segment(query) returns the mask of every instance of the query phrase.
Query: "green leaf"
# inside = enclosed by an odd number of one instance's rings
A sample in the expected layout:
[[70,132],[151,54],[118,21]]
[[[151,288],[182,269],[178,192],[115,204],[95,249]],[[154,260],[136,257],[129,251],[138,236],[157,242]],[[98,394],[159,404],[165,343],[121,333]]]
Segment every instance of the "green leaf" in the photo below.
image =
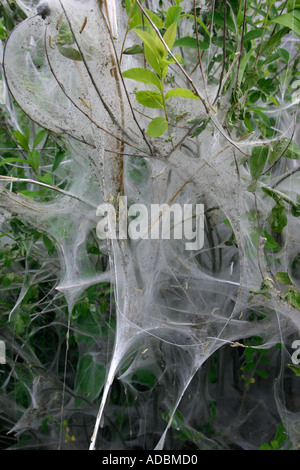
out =
[[288,273],[286,272],[278,272],[275,279],[281,283],[285,285],[293,285],[293,283]]
[[149,125],[147,131],[147,135],[150,137],[159,137],[163,135],[166,131],[168,127],[168,123],[164,117],[157,117],[152,120]]
[[153,388],[155,385],[157,380],[156,379],[155,375],[150,371],[146,369],[139,369],[141,370],[137,370],[134,374],[134,379],[137,378],[140,383],[140,384],[145,385],[150,388]]
[[61,149],[56,153],[54,161],[52,168],[52,172],[54,172],[58,167],[64,158],[65,156],[65,152]]
[[[221,27],[223,30],[224,24],[224,13],[222,12],[217,12],[215,13],[210,13],[207,15],[210,20],[216,24],[216,25]],[[227,14],[226,21],[226,27],[229,29],[235,34],[237,33],[235,24],[233,20],[229,14]]]
[[55,247],[54,243],[50,240],[50,238],[43,234],[43,240],[44,244],[48,251],[49,256],[51,256],[53,255],[55,251]]
[[177,25],[179,24],[182,7],[178,6],[170,6],[168,9],[166,17],[166,25],[167,29],[172,23],[177,23]]
[[268,94],[269,94],[275,91],[276,89],[276,87],[274,83],[274,79],[270,78],[262,78],[257,81],[257,87],[264,92]]
[[[251,89],[253,87],[255,87],[258,80],[260,76],[257,70],[258,69],[251,69],[245,70],[249,65],[249,61],[253,60],[252,53],[254,49],[252,49],[243,57],[241,61],[242,71],[242,78],[240,79],[239,79],[242,84],[242,88],[243,91]],[[242,83],[242,79],[243,79],[243,83]]]
[[265,249],[268,250],[272,251],[277,252],[281,250],[281,247],[267,231],[263,230],[262,236],[266,238],[267,240],[265,245]]
[[[126,12],[128,16],[131,15],[131,18],[139,9],[139,7],[135,0],[125,0],[125,2]],[[142,4],[144,0],[141,0],[141,2]]]
[[170,409],[170,411],[162,414],[162,418],[166,421],[169,421],[173,413],[172,426],[173,427],[178,430],[181,429],[184,424],[184,418],[180,411],[177,409],[174,414],[172,409]]
[[259,237],[262,237],[266,239],[265,248],[267,250],[277,252],[281,250],[280,246],[269,233],[265,230],[261,230],[257,227],[252,227],[251,231],[251,235],[250,235],[252,240],[255,245],[259,245],[258,244]]
[[255,7],[256,6],[252,5],[252,9],[257,13],[260,15],[262,15],[265,19],[266,15],[266,11],[263,10],[263,9]]
[[251,48],[242,58],[240,64],[238,78],[239,83],[240,85],[243,79],[246,68],[249,62],[251,56],[255,48],[256,47]]
[[286,49],[282,48],[278,48],[278,51],[279,55],[285,63],[288,63],[290,59],[290,55],[288,51]]
[[52,183],[52,177],[50,173],[46,173],[42,176],[38,175],[38,179],[39,181],[49,185],[52,185],[53,181]]
[[8,33],[6,29],[1,20],[0,21],[0,40],[5,39],[8,37]]
[[[87,398],[92,402],[98,397],[103,387],[105,380],[106,370],[104,365],[95,361],[92,355],[86,354],[80,358],[77,365],[77,369],[74,386],[76,395],[77,394]],[[77,407],[80,403],[80,399],[75,401]]]
[[287,438],[287,434],[285,429],[282,423],[279,424],[281,425],[279,425],[275,436],[275,440],[278,442],[279,446],[279,447],[285,442]]
[[[161,18],[151,11],[147,9],[145,9],[145,10],[149,17],[158,29],[164,28],[165,25],[163,20]],[[150,26],[150,23],[144,15],[144,24],[147,25],[149,24]]]
[[163,100],[160,92],[156,91],[151,91],[147,90],[145,91],[141,91],[136,93],[136,97],[138,102],[144,106],[151,108],[163,108]]
[[40,163],[40,155],[38,151],[36,150],[34,150],[28,154],[28,160],[33,169],[36,171],[38,170]]
[[156,71],[160,77],[162,70],[161,60],[167,56],[167,52],[161,41],[160,41],[155,32],[151,30],[148,32],[138,28],[133,29],[137,35],[143,40],[144,44],[144,49],[145,57],[150,66]]
[[[186,36],[175,40],[173,47],[185,47],[193,49],[197,49],[198,47],[196,38],[188,36]],[[207,50],[209,47],[209,42],[198,41],[199,46],[200,50]]]
[[261,174],[265,166],[268,156],[268,148],[264,146],[257,146],[252,149],[252,154],[249,162],[250,172],[253,179],[257,179]]
[[[196,17],[197,22],[199,23],[204,30],[205,32],[208,36],[210,39],[210,35],[209,31],[203,22],[200,18]],[[194,21],[194,15],[190,14],[183,14],[182,13],[181,18],[186,17],[192,18]]]
[[[130,23],[129,30],[139,26],[143,26],[143,27],[147,26],[151,27],[151,24],[147,18],[143,15],[142,14],[140,10],[133,15],[131,20]],[[149,10],[145,9],[149,17],[154,24],[160,29],[164,27],[164,23],[162,19],[155,14]]]
[[21,314],[16,314],[18,315],[14,315],[12,321],[14,325],[15,330],[18,335],[22,335],[24,333],[25,329],[25,323]]
[[270,444],[268,443],[264,443],[259,447],[258,451],[259,450],[269,451],[274,450]]
[[70,45],[74,43],[74,38],[72,33],[67,23],[62,23],[59,30],[59,34],[56,36],[55,40],[56,44],[61,45]]
[[133,15],[129,25],[129,30],[131,30],[136,27],[140,26],[144,24],[143,21],[143,17],[140,11],[138,11]]
[[18,130],[17,130],[13,132],[14,137],[15,137],[19,144],[25,151],[29,151],[29,140],[28,136],[25,135]]
[[283,37],[287,34],[289,28],[285,27],[283,28],[270,37],[266,43],[264,43],[261,49],[262,54],[266,55],[265,54],[267,51],[269,54],[269,49],[273,50],[272,49],[280,44]]
[[191,90],[183,88],[174,88],[176,89],[172,89],[166,93],[165,98],[166,100],[173,97],[181,97],[198,100],[201,99],[191,91]]
[[256,372],[257,375],[265,379],[268,379],[269,376],[267,372],[263,369],[261,369],[257,368],[255,372]]
[[[170,50],[172,50],[176,37],[177,31],[177,27],[178,27],[177,23],[172,23],[167,29],[163,37],[164,40]],[[165,48],[165,56],[163,57],[167,57],[168,53],[168,52]]]
[[126,78],[131,79],[148,84],[153,85],[161,91],[162,89],[161,83],[159,79],[155,73],[148,69],[140,68],[132,68],[122,72],[123,77]]
[[125,7],[127,15],[129,16],[131,12],[132,6],[132,1],[130,0],[125,0]]
[[287,438],[287,435],[284,427],[281,422],[277,430],[274,440],[270,441],[270,443],[264,443],[260,446],[258,450],[279,450],[279,448],[283,445]]
[[296,143],[292,141],[289,146],[286,152],[285,152],[283,156],[286,158],[295,159],[299,160],[300,158],[300,147]]
[[300,203],[295,203],[291,208],[291,212],[294,217],[299,217],[300,215]]
[[263,64],[266,65],[267,65],[273,62],[279,58],[280,56],[279,52],[277,50],[275,53],[271,54],[269,54]]
[[284,227],[287,225],[288,221],[287,217],[285,213],[285,206],[281,199],[280,199],[273,208],[268,218],[268,221],[273,231],[277,233],[281,233]]
[[292,305],[299,310],[300,310],[300,292],[297,290],[296,289],[292,289],[290,294],[289,299],[290,300]]
[[292,30],[298,34],[300,35],[300,21],[299,16],[298,18],[299,12],[297,15],[297,10],[279,16],[271,21],[271,23],[276,23],[284,26]]
[[143,45],[137,44],[139,45],[136,45],[126,48],[123,52],[124,55],[133,55],[137,54],[145,52],[144,51]]
[[19,191],[20,193],[21,194],[22,194],[27,197],[33,198],[38,196],[42,196],[44,193],[44,189],[40,191],[36,191],[24,190]]
[[285,139],[276,144],[270,149],[269,160],[270,165],[273,165],[281,155],[284,156],[287,152],[288,147],[288,143],[287,139]]
[[29,163],[26,159],[24,159],[16,157],[9,157],[4,159],[0,162],[0,166],[2,166],[6,164],[18,162]]
[[76,49],[59,45],[58,47],[59,51],[62,55],[68,59],[76,61],[82,61],[82,58],[80,52]]
[[164,70],[162,75],[161,78],[165,78],[168,66],[171,64],[176,63],[177,61],[181,64],[184,65],[185,63],[184,59],[179,55],[181,54],[174,54],[174,58],[172,57],[170,57],[166,59],[162,59],[161,63],[164,68],[165,66],[166,71]]
[[11,272],[11,273],[6,274],[2,279],[1,283],[3,287],[7,287],[11,285],[15,278],[15,274]]
[[207,125],[210,120],[210,118],[209,118],[202,120],[196,127],[192,133],[192,137],[196,137],[196,136],[200,135],[201,131],[202,133],[204,129],[205,129]]
[[300,0],[288,0],[287,5],[287,10],[289,13],[292,9],[293,10],[297,8],[300,8]]
[[257,115],[261,120],[267,127],[270,127],[270,118],[261,110],[265,108],[253,107],[249,107],[248,110],[251,111],[252,111],[257,114]]
[[251,103],[254,103],[258,101],[261,96],[261,92],[257,90],[252,90],[254,91],[250,91],[248,95],[248,98]]
[[280,191],[266,187],[263,187],[262,189],[264,193],[271,197],[272,197],[277,203],[280,198],[286,202],[291,205],[291,212],[293,216],[298,217],[300,216],[300,203],[297,203],[293,201],[290,197]]
[[287,368],[288,366],[296,375],[296,376],[300,377],[300,366],[298,365],[287,364]]
[[42,129],[37,132],[37,133],[34,140],[33,149],[35,149],[37,147],[47,134],[47,131],[44,129]]
[[[163,59],[159,56],[161,55],[157,53],[148,44],[144,43],[144,51],[145,57],[148,63],[155,71],[158,75],[158,76],[162,78],[163,70],[165,66],[162,62]],[[162,53],[161,56],[163,55]]]
[[249,31],[244,35],[243,42],[246,43],[257,38],[261,37],[262,35],[263,30],[261,29],[254,29]]
[[223,222],[225,224],[229,227],[232,228],[232,226],[229,220],[228,219],[224,219]]

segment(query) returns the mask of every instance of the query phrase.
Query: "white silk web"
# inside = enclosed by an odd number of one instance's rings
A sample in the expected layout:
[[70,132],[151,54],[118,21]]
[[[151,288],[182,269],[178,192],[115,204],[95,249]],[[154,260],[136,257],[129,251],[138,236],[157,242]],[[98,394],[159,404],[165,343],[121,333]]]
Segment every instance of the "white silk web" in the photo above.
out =
[[[126,29],[126,14],[121,2],[98,2],[94,0],[52,0],[38,4],[38,13],[32,2],[19,2],[29,17],[14,30],[7,41],[4,53],[4,70],[9,90],[18,104],[33,121],[56,135],[63,135],[68,144],[69,160],[57,171],[65,189],[55,188],[51,201],[40,203],[12,193],[6,181],[1,181],[1,207],[47,234],[55,241],[61,268],[56,288],[67,300],[69,311],[67,324],[68,336],[72,331],[72,311],[88,287],[107,281],[114,287],[110,313],[116,320],[113,346],[94,332],[98,344],[90,352],[95,364],[104,363],[108,354],[106,378],[98,400],[99,410],[89,404],[85,410],[91,439],[90,448],[173,448],[171,428],[184,430],[199,448],[226,448],[228,440],[243,448],[254,448],[256,443],[250,423],[256,419],[264,437],[274,430],[274,425],[265,430],[264,423],[269,419],[273,424],[278,413],[294,446],[299,441],[299,412],[289,410],[284,389],[285,364],[290,362],[290,340],[300,333],[300,312],[282,299],[273,281],[267,295],[258,293],[271,272],[289,271],[291,262],[299,253],[298,218],[289,216],[287,227],[280,240],[281,249],[274,260],[264,248],[267,240],[257,236],[257,225],[264,227],[274,201],[262,191],[261,187],[276,188],[296,201],[299,178],[294,159],[280,162],[258,182],[256,192],[248,191],[252,180],[247,162],[253,148],[262,141],[257,131],[241,140],[238,135],[230,135],[223,125],[230,105],[231,88],[221,98],[219,107],[209,109],[210,121],[203,132],[192,138],[186,134],[191,119],[207,119],[207,113],[201,101],[174,98],[169,101],[169,119],[176,123],[173,145],[164,138],[150,139],[146,134],[149,118],[158,115],[155,109],[146,110],[135,101],[134,91],[144,86],[122,78],[120,71],[144,65],[142,56],[123,55],[122,64],[118,62]],[[204,246],[198,250],[185,250],[186,240],[173,239],[113,240],[98,240],[99,248],[109,260],[102,270],[94,264],[86,249],[86,242],[97,225],[96,208],[104,202],[112,202],[117,209],[120,194],[126,195],[128,206],[141,203],[150,210],[151,204],[177,203],[182,207],[186,204],[204,204],[205,216]],[[234,346],[248,338],[260,338],[260,342],[253,345],[252,351],[271,350],[275,376],[269,380],[265,395],[245,402],[234,387],[234,365],[239,359]],[[185,50],[185,69],[198,89],[207,91],[206,103],[212,103],[218,90],[220,70],[208,70],[210,60],[220,47],[212,43],[203,58],[205,84],[199,67],[194,71],[197,51]],[[297,103],[287,107],[283,95],[275,97],[280,105],[275,116],[276,138],[299,139],[295,118]],[[215,419],[219,434],[215,439],[204,433],[201,425],[207,421],[214,402],[211,396],[218,396],[218,406],[222,410]],[[129,395],[127,411],[120,409],[109,395],[117,377]],[[61,416],[74,405],[66,378],[61,393]],[[38,376],[31,392],[33,409],[39,409],[43,385]],[[172,70],[177,86],[191,88],[191,84],[177,65],[173,63]],[[188,17],[180,25],[181,37],[190,34],[194,23]],[[206,381],[214,369],[216,353],[219,360],[218,381]],[[114,431],[122,419],[129,423],[124,438]],[[154,378],[152,387],[142,387],[141,371]],[[28,417],[21,419],[14,429],[20,432],[28,427]],[[54,42],[63,24],[66,39]],[[186,0],[181,3],[185,11],[192,10],[193,2]],[[147,2],[148,9],[159,10],[159,1]],[[128,47],[137,41],[133,34],[127,36]],[[269,397],[275,395],[275,401],[268,409]],[[262,143],[274,146],[275,139]],[[235,241],[227,243],[233,233]],[[300,284],[297,274],[293,282]],[[166,9],[172,2],[163,2]],[[288,171],[291,177],[282,177]]]

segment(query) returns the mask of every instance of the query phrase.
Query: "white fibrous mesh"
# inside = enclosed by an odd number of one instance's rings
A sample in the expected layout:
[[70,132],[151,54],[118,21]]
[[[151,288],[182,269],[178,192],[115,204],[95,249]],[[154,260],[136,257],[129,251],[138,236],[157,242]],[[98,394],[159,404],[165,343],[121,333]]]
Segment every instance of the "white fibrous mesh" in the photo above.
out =
[[[283,95],[274,97],[279,104],[276,114],[271,109],[269,115],[275,118],[276,137],[262,142],[258,131],[242,139],[225,127],[226,114],[230,106],[231,89],[221,96],[220,105],[209,108],[209,116],[201,101],[175,97],[168,104],[169,119],[177,122],[172,143],[164,138],[149,138],[146,133],[150,118],[160,115],[161,110],[143,108],[135,99],[134,91],[145,89],[147,85],[122,78],[120,71],[144,66],[143,55],[123,55],[121,65],[118,60],[126,30],[127,18],[122,2],[100,2],[93,0],[53,0],[39,4],[38,10],[28,2],[23,2],[31,14],[11,34],[6,44],[3,61],[6,81],[13,98],[34,123],[64,138],[68,145],[69,160],[60,173],[66,182],[63,192],[53,191],[53,199],[48,202],[39,202],[11,192],[7,181],[1,181],[1,207],[5,214],[17,214],[23,220],[50,236],[57,248],[60,270],[53,266],[52,274],[59,278],[52,294],[54,308],[56,295],[63,295],[69,307],[68,321],[59,325],[61,337],[72,332],[72,311],[88,287],[106,282],[112,285],[111,314],[117,319],[112,346],[94,332],[97,342],[91,354],[95,362],[106,362],[106,381],[94,403],[77,410],[66,377],[58,380],[52,371],[47,382],[38,374],[30,388],[31,406],[13,427],[14,433],[33,428],[33,413],[45,406],[48,414],[58,419],[72,413],[88,435],[87,447],[100,449],[129,448],[160,449],[175,446],[171,430],[184,430],[199,449],[227,448],[229,440],[239,448],[250,449],[259,445],[257,431],[262,439],[272,437],[279,421],[283,422],[292,447],[299,441],[299,413],[287,403],[291,395],[299,404],[299,382],[291,374],[288,387],[285,378],[286,364],[291,362],[291,339],[298,336],[300,328],[300,311],[280,298],[281,290],[271,278],[278,271],[287,272],[299,252],[299,220],[291,215],[278,241],[282,249],[273,257],[265,248],[266,239],[257,237],[257,228],[264,228],[275,201],[262,191],[263,187],[277,189],[296,202],[299,183],[296,160],[282,159],[260,178],[254,191],[249,188],[252,182],[248,161],[254,145],[276,145],[276,139],[299,140],[296,118],[297,103],[286,105]],[[127,197],[127,205],[142,204],[150,211],[153,204],[204,204],[204,245],[196,250],[186,250],[186,239],[152,239],[149,233],[141,240],[126,239],[97,240],[99,248],[109,260],[104,269],[94,264],[87,251],[86,243],[99,222],[97,207],[104,202],[119,206],[120,195]],[[235,366],[240,359],[237,346],[248,338],[261,338],[252,351],[269,350],[271,374],[261,395],[258,380],[252,396],[245,400],[238,390]],[[218,90],[220,70],[208,70],[209,59],[217,52],[217,45],[211,44],[203,59],[205,85],[199,67],[195,68],[197,50],[185,49],[185,69],[207,102],[213,103]],[[117,382],[129,396],[127,410],[120,409],[111,395],[112,386]],[[216,439],[203,431],[214,403],[219,410],[214,422],[218,434]],[[188,131],[192,119],[205,120],[208,116],[210,121],[200,134],[192,138]],[[178,87],[191,88],[191,83],[174,63],[172,69]],[[143,389],[137,381],[141,370],[154,377],[153,387]],[[180,24],[181,37],[192,33],[193,21],[186,17]],[[70,41],[55,42],[62,24],[71,37]],[[129,423],[124,437],[117,431],[122,420]],[[159,11],[159,1],[146,2],[148,10]],[[32,352],[21,349],[16,352],[30,362]],[[128,47],[139,41],[133,32],[127,36]],[[185,1],[181,4],[186,11],[193,9],[193,1]],[[262,283],[267,281],[270,287],[266,295],[262,292]],[[53,383],[57,384],[58,392],[51,394]],[[213,370],[218,379],[208,381]],[[235,242],[226,244],[233,233]],[[213,368],[218,353],[218,369]],[[28,268],[28,283],[33,281]],[[164,2],[165,9],[173,2]],[[110,3],[110,13],[104,6]],[[87,415],[82,425],[82,413]],[[282,90],[289,85],[283,81]],[[297,275],[293,281],[299,286]]]

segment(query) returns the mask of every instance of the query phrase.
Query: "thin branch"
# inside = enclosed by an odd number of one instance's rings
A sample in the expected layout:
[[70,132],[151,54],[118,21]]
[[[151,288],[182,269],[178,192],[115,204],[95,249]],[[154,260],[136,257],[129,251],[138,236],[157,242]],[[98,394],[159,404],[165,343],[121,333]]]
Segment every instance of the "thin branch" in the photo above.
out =
[[283,181],[297,172],[300,171],[300,163],[299,165],[293,168],[284,174],[279,177],[271,187],[272,188],[274,189],[275,188]]
[[167,158],[169,158],[175,150],[181,146],[185,140],[189,137],[191,133],[199,124],[199,122],[196,122],[196,123],[192,125],[185,135],[176,143],[167,156]]
[[77,200],[81,202],[94,208],[97,208],[97,206],[87,200],[75,195],[56,186],[51,185],[38,181],[31,179],[14,177],[8,176],[0,175],[0,180],[2,180],[14,182],[23,182],[27,183],[34,184],[50,189]]
[[146,154],[144,155],[137,154],[133,154],[123,151],[124,152],[118,151],[116,151],[108,149],[104,149],[105,152],[107,152],[115,154],[122,156],[127,156],[141,158],[149,158],[150,156]]

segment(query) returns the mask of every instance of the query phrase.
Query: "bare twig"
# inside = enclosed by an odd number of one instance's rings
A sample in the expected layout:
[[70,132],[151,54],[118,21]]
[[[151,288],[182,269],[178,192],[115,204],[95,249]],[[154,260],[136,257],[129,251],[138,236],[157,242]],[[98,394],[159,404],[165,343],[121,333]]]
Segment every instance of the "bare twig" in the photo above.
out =
[[277,186],[283,181],[297,172],[300,171],[300,163],[299,165],[286,172],[286,173],[280,176],[271,187],[274,189]]
[[73,194],[56,186],[51,185],[38,181],[31,179],[14,177],[8,176],[0,175],[0,180],[4,180],[14,182],[23,182],[27,183],[34,184],[47,188],[60,193],[71,198],[76,199],[81,202],[94,208],[98,207],[89,201]]

